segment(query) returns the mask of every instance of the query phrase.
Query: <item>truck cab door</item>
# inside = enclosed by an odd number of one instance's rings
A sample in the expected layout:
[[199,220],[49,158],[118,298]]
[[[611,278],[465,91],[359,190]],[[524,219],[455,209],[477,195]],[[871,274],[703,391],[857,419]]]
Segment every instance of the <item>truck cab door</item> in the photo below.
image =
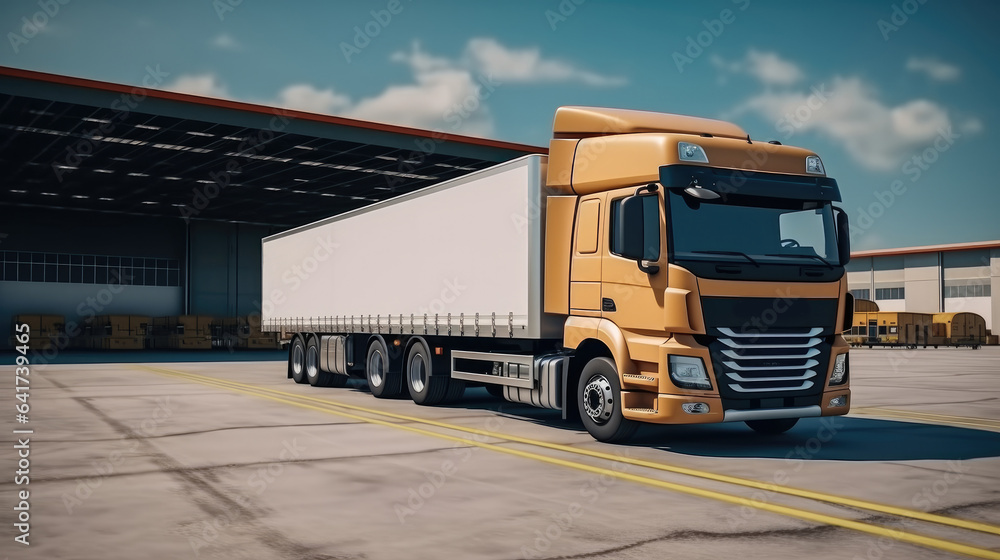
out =
[[664,205],[664,189],[660,188],[655,193],[642,195],[643,209],[645,261],[651,268],[658,267],[658,272],[650,273],[641,270],[636,260],[623,257],[615,253],[612,240],[621,224],[618,210],[623,200],[636,194],[636,186],[608,192],[604,220],[608,224],[602,263],[602,317],[609,319],[625,330],[663,332],[665,319],[664,301],[667,284],[667,268]]

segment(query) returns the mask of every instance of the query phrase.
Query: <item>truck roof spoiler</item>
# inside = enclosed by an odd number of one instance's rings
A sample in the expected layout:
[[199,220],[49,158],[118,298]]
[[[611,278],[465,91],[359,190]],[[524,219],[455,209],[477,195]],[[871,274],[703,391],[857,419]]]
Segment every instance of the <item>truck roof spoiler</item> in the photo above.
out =
[[741,139],[749,138],[747,132],[735,124],[718,120],[682,115],[635,110],[578,106],[565,106],[557,109],[553,126],[553,138],[582,138],[618,134],[659,132],[664,133],[679,133]]

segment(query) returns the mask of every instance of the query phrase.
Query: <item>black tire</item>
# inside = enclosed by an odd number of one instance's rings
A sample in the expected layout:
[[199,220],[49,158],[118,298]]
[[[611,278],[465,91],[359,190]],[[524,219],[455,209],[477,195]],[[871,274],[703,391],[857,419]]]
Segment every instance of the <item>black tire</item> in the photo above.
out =
[[485,387],[488,393],[495,398],[504,399],[503,392],[504,394],[504,388],[502,385],[488,384]]
[[305,354],[306,350],[305,345],[301,336],[296,335],[291,342],[289,352],[289,369],[293,380],[297,383],[306,383],[307,379],[305,371]]
[[464,395],[466,387],[465,381],[453,379],[448,379],[448,390],[443,402],[448,403],[458,402]]
[[380,398],[394,398],[402,393],[402,383],[401,372],[392,368],[392,364],[389,358],[388,351],[382,339],[378,337],[372,339],[369,345],[365,363],[365,370],[369,388],[373,396]]
[[621,407],[621,387],[616,366],[610,358],[598,357],[590,360],[585,366],[580,376],[577,391],[577,401],[581,419],[588,432],[597,440],[609,443],[625,441],[633,435],[639,426],[638,422],[623,418]]
[[436,405],[451,400],[457,400],[464,392],[464,382],[450,379],[447,375],[435,374],[435,366],[441,366],[440,362],[435,363],[427,345],[422,339],[418,339],[409,349],[405,363],[404,374],[404,379],[411,397],[416,404],[428,406]]
[[781,434],[789,430],[797,424],[799,418],[784,418],[782,419],[752,420],[745,421],[745,424],[757,433],[768,435],[776,435]]

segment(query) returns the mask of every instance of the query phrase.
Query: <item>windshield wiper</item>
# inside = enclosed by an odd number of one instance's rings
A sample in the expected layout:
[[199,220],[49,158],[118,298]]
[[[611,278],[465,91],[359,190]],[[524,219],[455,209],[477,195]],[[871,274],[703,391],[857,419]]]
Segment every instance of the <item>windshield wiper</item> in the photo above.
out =
[[815,259],[821,262],[830,269],[833,269],[834,267],[831,263],[821,257],[817,255],[801,254],[767,254],[764,256],[787,257],[802,258],[806,258]]
[[690,251],[691,253],[710,254],[726,255],[739,256],[743,257],[756,267],[760,267],[759,263],[755,260],[745,253],[738,251],[727,251],[705,250],[700,250],[698,251]]

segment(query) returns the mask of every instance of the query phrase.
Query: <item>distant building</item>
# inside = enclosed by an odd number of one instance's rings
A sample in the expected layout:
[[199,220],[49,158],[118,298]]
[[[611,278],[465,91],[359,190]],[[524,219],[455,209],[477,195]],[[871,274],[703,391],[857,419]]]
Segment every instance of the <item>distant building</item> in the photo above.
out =
[[986,327],[995,333],[994,318],[1000,319],[1000,300],[992,296],[1000,290],[1000,240],[992,241],[853,252],[847,269],[849,288],[856,298],[876,301],[881,311],[933,313],[952,312],[971,312],[982,316],[986,322]]

